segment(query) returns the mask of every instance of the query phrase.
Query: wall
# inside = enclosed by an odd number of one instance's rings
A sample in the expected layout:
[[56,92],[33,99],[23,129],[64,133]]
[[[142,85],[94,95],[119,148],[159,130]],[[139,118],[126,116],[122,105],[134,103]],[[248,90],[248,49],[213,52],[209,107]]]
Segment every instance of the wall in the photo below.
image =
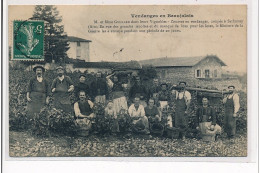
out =
[[[86,60],[84,61],[88,62],[90,61],[89,50],[89,42],[80,42],[80,46],[78,48],[77,43],[78,42],[69,42],[70,49],[67,52],[68,57],[73,59],[77,59]],[[79,51],[80,55],[81,55],[79,59],[77,56],[77,51]]]
[[100,71],[103,73],[111,73],[111,69],[105,68],[104,69],[98,68],[73,68],[73,64],[66,64],[66,71],[69,72],[76,72],[74,71],[84,73],[87,69],[88,73],[96,73]]
[[[165,82],[170,81],[182,81],[186,79],[193,79],[194,77],[194,69],[193,71],[192,67],[175,67],[173,68],[156,68],[157,74],[159,78]],[[165,76],[164,74],[165,72]]]

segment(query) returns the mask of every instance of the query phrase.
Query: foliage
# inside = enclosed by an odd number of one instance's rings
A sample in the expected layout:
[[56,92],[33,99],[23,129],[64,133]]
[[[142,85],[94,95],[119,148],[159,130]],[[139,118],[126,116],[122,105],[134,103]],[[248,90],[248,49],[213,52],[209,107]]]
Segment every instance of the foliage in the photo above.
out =
[[119,131],[122,132],[128,132],[130,128],[130,125],[131,119],[127,111],[128,110],[122,109],[121,109],[119,113],[119,115],[117,115],[118,122],[119,126]]
[[44,39],[45,59],[46,62],[50,62],[55,59],[55,62],[64,62],[64,58],[68,56],[67,55],[66,53],[69,48],[68,42],[68,38],[65,32],[64,31],[64,26],[60,24],[62,22],[62,18],[59,14],[59,12],[55,6],[51,5],[36,5],[34,10],[33,19],[42,20],[44,20],[45,24],[45,37]]
[[139,74],[141,78],[141,79],[145,80],[149,80],[154,78],[157,77],[157,72],[154,67],[150,66],[143,66],[139,73]]
[[93,127],[93,130],[99,133],[104,133],[109,131],[109,126],[111,119],[108,118],[110,117],[106,117],[104,116],[105,114],[105,106],[103,104],[99,103],[98,103],[96,104],[95,104],[93,109],[96,116],[95,121],[96,122]]
[[48,137],[53,134],[51,133],[60,134],[67,134],[65,135],[75,134],[77,128],[74,122],[74,116],[70,113],[66,113],[61,110],[56,110],[58,109],[48,107],[44,107],[39,114],[38,114],[33,118],[32,129],[31,129],[33,134],[37,136],[43,136]]
[[[9,72],[10,77],[9,88],[10,93],[9,97],[10,103],[10,128],[18,128],[17,124],[20,121],[26,121],[26,119],[21,117],[27,117],[25,111],[27,102],[25,97],[26,91],[27,83],[31,77],[33,77],[34,73],[24,71],[23,73],[20,73],[20,70],[15,70],[17,69],[10,68],[10,74]],[[237,129],[246,132],[247,122],[247,104],[246,100],[247,96],[245,92],[239,92],[240,98],[240,102],[241,108],[239,112],[239,117],[237,123]],[[191,128],[195,128],[194,124],[195,120],[196,111],[198,107],[201,103],[201,97],[197,97],[196,92],[191,92],[192,97],[191,104],[189,112],[189,124]],[[211,106],[216,110],[217,116],[217,123],[221,126],[223,126],[224,109],[221,98],[209,98]],[[44,75],[46,79],[50,82],[56,77],[56,74],[51,71],[47,71]],[[70,76],[74,83],[76,84],[78,81],[79,72],[73,72],[66,75]],[[98,106],[96,104],[95,111],[99,112],[101,118],[103,115],[102,111],[104,111],[104,106],[102,109],[98,110]],[[72,104],[78,99],[73,93],[70,98]],[[175,108],[174,103],[171,111],[174,112]],[[17,117],[18,113],[25,116],[18,116]],[[92,80],[88,80],[88,82],[90,81]],[[22,125],[19,126],[22,127]],[[173,118],[174,120],[174,115]],[[120,120],[119,123],[120,125]]]
[[68,157],[118,157],[183,157],[187,156],[192,157],[243,157],[247,156],[247,142],[246,135],[237,134],[239,135],[231,140],[224,138],[215,142],[205,142],[201,140],[193,139],[177,140],[179,139],[172,139],[161,137],[153,137],[149,139],[146,139],[141,135],[127,137],[123,136],[102,136],[92,135],[85,138],[81,137],[64,136],[44,138],[37,138],[25,132],[18,132],[10,131],[10,144],[9,155],[12,157],[23,157],[27,156],[36,157],[52,157],[50,156]]

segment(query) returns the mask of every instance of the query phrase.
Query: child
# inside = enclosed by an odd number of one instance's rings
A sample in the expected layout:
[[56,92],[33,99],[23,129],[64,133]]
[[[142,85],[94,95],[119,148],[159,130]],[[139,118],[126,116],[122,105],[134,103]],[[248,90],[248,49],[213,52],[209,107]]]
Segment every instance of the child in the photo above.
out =
[[117,117],[116,112],[113,107],[113,102],[111,101],[109,101],[106,108],[105,109],[105,117],[110,120],[110,123],[109,124],[111,132],[114,133],[119,132],[119,127]]

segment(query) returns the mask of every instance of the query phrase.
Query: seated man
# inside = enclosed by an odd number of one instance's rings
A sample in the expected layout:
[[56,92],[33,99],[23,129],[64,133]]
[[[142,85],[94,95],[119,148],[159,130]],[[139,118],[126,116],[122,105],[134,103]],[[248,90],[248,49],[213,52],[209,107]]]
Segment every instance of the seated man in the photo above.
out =
[[145,109],[145,114],[148,119],[150,124],[153,123],[157,123],[161,121],[160,113],[159,113],[158,109],[154,104],[156,103],[154,103],[155,101],[151,98],[150,97],[148,104],[147,108],[146,106]]
[[82,133],[82,135],[88,135],[90,128],[91,130],[93,119],[95,118],[95,114],[93,113],[93,109],[92,109],[94,105],[91,101],[86,99],[86,95],[85,91],[80,91],[79,94],[79,101],[74,104],[74,110],[76,119],[76,123],[79,127]]
[[134,131],[139,132],[145,132],[143,133],[148,134],[150,133],[149,130],[148,118],[145,115],[145,113],[143,105],[140,104],[140,98],[139,96],[135,96],[134,101],[134,103],[129,107],[128,111],[132,121],[133,129]]
[[216,139],[221,133],[221,127],[217,124],[216,123],[216,116],[214,108],[210,107],[208,104],[208,100],[205,96],[202,100],[202,103],[203,105],[197,109],[196,116],[197,116],[196,123],[196,129],[200,131],[202,135],[205,134],[207,134],[208,130],[213,131],[216,133]]

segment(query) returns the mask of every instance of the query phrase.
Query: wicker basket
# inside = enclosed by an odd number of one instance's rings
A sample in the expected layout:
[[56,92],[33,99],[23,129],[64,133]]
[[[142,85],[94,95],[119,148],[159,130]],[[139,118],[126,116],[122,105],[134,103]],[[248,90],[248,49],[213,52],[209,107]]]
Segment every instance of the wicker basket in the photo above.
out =
[[180,134],[180,129],[179,128],[171,127],[173,128],[168,127],[166,130],[167,134],[167,137],[173,139],[178,139]]
[[89,131],[87,130],[78,130],[77,132],[77,136],[84,137],[90,136],[89,135]]
[[163,125],[162,125],[158,123],[154,123],[156,124],[152,124],[150,130],[152,134],[158,136],[162,136],[164,132],[164,128]]
[[205,141],[215,141],[216,131],[217,130],[212,131],[208,129],[209,124],[208,126],[207,123],[208,122],[203,122],[205,123],[200,123],[199,127],[200,126],[202,140]]
[[203,141],[211,142],[215,141],[215,138],[216,134],[204,134],[201,136]]

